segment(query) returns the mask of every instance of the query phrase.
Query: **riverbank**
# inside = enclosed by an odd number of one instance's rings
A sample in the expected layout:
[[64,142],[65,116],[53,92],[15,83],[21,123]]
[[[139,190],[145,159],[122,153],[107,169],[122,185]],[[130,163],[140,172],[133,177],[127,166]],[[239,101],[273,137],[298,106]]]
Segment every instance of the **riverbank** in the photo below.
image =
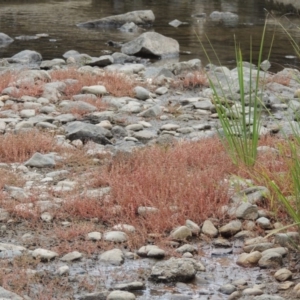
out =
[[[1,286],[0,295],[16,299],[168,299],[277,299],[298,299],[298,255],[292,248],[291,240],[300,238],[295,227],[267,238],[268,231],[291,222],[282,210],[277,216],[272,209],[272,195],[268,187],[244,169],[233,165],[217,135],[220,125],[207,75],[218,78],[229,100],[236,104],[238,119],[240,95],[236,69],[202,65],[199,59],[156,67],[142,60],[117,52],[111,57],[92,59],[86,54],[70,51],[60,58],[45,62],[38,53],[28,51],[1,62],[0,128],[1,186]],[[266,72],[261,82],[265,89],[261,99],[267,108],[261,132],[259,167],[265,166],[276,181],[284,175],[288,179],[285,158],[278,155],[278,146],[285,146],[283,137],[291,133],[291,125],[299,107],[299,71],[292,69],[285,69],[276,74]],[[244,72],[246,83],[249,78],[249,64],[245,63]],[[284,267],[290,270],[282,270],[274,276],[275,272]],[[279,186],[288,185],[279,180]]]

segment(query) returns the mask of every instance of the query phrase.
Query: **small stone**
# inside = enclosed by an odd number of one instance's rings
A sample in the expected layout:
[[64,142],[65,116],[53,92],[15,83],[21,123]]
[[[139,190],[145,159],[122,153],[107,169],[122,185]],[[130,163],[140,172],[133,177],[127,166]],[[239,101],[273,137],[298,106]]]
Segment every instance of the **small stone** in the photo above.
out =
[[283,269],[279,269],[274,275],[275,279],[282,282],[283,281],[285,281],[291,278],[292,278],[292,272],[289,270],[285,268],[281,268]]
[[242,253],[238,258],[236,263],[241,266],[246,267],[248,267],[255,266],[261,258],[262,256],[260,252],[258,251],[254,251],[250,253]]
[[88,236],[88,240],[97,241],[101,240],[102,236],[103,235],[99,232],[90,232],[89,234],[88,232],[87,238]]
[[104,234],[104,239],[105,241],[118,242],[126,242],[128,238],[126,234],[127,233],[125,233],[121,231],[111,231]]
[[87,93],[97,95],[102,95],[107,94],[107,92],[106,88],[102,85],[95,85],[93,86],[84,86],[81,91],[83,93]]
[[45,249],[39,248],[37,249],[36,249],[32,252],[32,256],[35,258],[41,258],[41,260],[46,261],[51,261],[49,260],[53,259],[58,256],[58,253]]
[[134,89],[135,95],[136,98],[140,100],[147,100],[150,96],[150,92],[146,89],[140,86],[136,86]]
[[69,274],[70,269],[69,266],[62,266],[58,268],[58,273],[60,276],[64,275]]
[[117,291],[112,291],[107,297],[106,299],[109,300],[135,300],[136,298],[134,294],[129,292],[123,291],[119,291],[115,290]]
[[222,286],[219,289],[220,292],[224,294],[229,295],[236,291],[236,287],[234,285],[230,284],[226,284]]
[[119,249],[115,248],[117,249],[114,249],[106,251],[100,255],[99,259],[103,262],[118,266],[122,264],[123,264],[124,260],[124,256],[123,252]]
[[235,213],[237,218],[238,218],[246,220],[256,220],[258,217],[258,209],[256,205],[253,205],[247,202],[245,203],[240,204]]
[[163,258],[165,255],[165,251],[159,248],[158,246],[154,245],[148,245],[140,248],[137,252],[138,255],[142,257],[148,257],[159,258]]
[[28,160],[24,163],[25,166],[36,167],[38,168],[53,167],[55,166],[55,163],[54,156],[50,154],[42,154],[37,152]]
[[77,251],[72,251],[74,252],[71,252],[63,256],[60,260],[65,261],[71,261],[78,260],[82,258],[82,253],[81,253]]
[[158,211],[158,209],[154,207],[149,207],[141,206],[139,207],[138,208],[138,214],[142,216],[145,216],[149,214],[157,213]]
[[181,226],[177,228],[171,233],[171,237],[176,240],[185,240],[187,238],[192,236],[192,231],[186,226]]
[[234,220],[232,221],[231,221],[227,224],[223,226],[219,229],[219,233],[220,232],[222,236],[226,237],[230,237],[234,235],[241,230],[242,226],[242,223],[238,220]]
[[194,222],[190,220],[186,220],[186,224],[185,225],[191,230],[193,235],[198,235],[200,232],[200,227]]
[[114,226],[113,227],[114,230],[119,230],[127,232],[134,233],[136,230],[134,226],[126,224],[118,224]]
[[269,219],[265,217],[261,217],[257,219],[256,222],[258,225],[259,226],[263,229],[272,229],[272,225]]
[[168,93],[168,88],[163,86],[164,87],[160,87],[155,90],[155,93],[159,95],[163,95],[167,93]]
[[41,218],[43,221],[48,223],[52,221],[53,220],[53,216],[48,212],[44,212],[41,216]]
[[246,288],[248,289],[244,289],[242,293],[243,296],[248,296],[252,295],[253,296],[262,295],[263,293],[263,291],[258,288]]
[[205,220],[202,227],[202,233],[211,237],[217,237],[218,235],[218,231],[216,227],[214,225],[210,220]]
[[184,254],[182,253],[193,253],[197,251],[195,247],[189,244],[185,244],[183,245],[175,250],[177,251],[176,252]]

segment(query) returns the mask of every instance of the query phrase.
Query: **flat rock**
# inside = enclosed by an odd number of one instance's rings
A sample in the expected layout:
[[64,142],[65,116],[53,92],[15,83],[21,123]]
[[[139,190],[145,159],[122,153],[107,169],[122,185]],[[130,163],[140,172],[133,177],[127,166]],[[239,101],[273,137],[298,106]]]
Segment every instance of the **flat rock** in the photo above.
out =
[[126,291],[133,290],[141,290],[145,289],[145,284],[143,282],[135,281],[134,282],[124,283],[118,284],[114,286],[114,289],[117,290],[128,290]]
[[63,256],[60,260],[63,261],[72,261],[81,259],[83,257],[82,253],[81,253],[77,251],[72,251],[74,252],[71,252]]
[[54,155],[50,154],[42,154],[38,152],[36,152],[31,158],[24,163],[25,166],[27,166],[39,168],[54,167],[56,164],[54,159]]

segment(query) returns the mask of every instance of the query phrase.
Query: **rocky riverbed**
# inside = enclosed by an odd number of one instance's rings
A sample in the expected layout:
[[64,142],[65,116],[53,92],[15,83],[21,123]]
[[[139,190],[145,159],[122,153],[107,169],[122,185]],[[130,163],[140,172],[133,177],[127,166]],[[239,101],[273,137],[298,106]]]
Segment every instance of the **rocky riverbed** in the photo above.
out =
[[[142,35],[136,40],[121,46],[124,51],[96,57],[70,50],[61,57],[46,62],[40,53],[26,50],[1,61],[0,129],[3,139],[1,143],[10,149],[2,147],[1,178],[1,241],[0,245],[1,267],[0,278],[1,282],[0,297],[4,299],[174,299],[245,299],[268,300],[297,299],[300,295],[298,255],[293,246],[299,242],[299,235],[297,231],[276,234],[266,237],[269,232],[286,224],[264,208],[271,197],[267,187],[256,185],[246,178],[224,176],[213,189],[224,188],[225,192],[217,195],[226,199],[225,205],[214,207],[215,213],[206,218],[190,217],[190,212],[180,215],[191,202],[185,203],[183,198],[175,205],[171,196],[165,220],[159,213],[165,207],[150,204],[149,199],[141,199],[140,205],[124,202],[116,192],[115,186],[102,181],[100,173],[117,174],[120,185],[135,184],[115,169],[135,156],[139,149],[158,147],[166,152],[180,145],[211,145],[211,152],[218,146],[210,143],[220,129],[212,90],[209,86],[208,77],[215,82],[216,88],[235,106],[233,118],[239,118],[242,113],[240,102],[241,95],[238,80],[238,70],[219,66],[202,66],[200,59],[177,63],[162,63],[158,68],[146,59],[128,55],[149,54],[161,57],[179,55],[179,48],[175,40],[152,33]],[[300,128],[297,122],[300,105],[300,71],[290,68],[274,74],[268,72],[270,62],[264,61],[260,73],[261,102],[264,109],[261,137],[276,136],[280,139],[293,134],[293,128]],[[254,92],[250,77],[256,67],[245,62],[243,70],[247,100]],[[161,231],[154,229],[163,221],[169,221],[173,226],[171,230]],[[259,152],[277,152],[274,148],[262,145]],[[148,180],[145,169],[140,175],[141,182]],[[151,230],[143,223],[148,218],[152,218]],[[222,166],[223,155],[213,164]],[[172,174],[172,164],[163,173]],[[129,169],[134,173],[136,169],[133,162]],[[221,211],[222,218],[212,217]],[[247,107],[247,113],[252,114],[252,107]]]

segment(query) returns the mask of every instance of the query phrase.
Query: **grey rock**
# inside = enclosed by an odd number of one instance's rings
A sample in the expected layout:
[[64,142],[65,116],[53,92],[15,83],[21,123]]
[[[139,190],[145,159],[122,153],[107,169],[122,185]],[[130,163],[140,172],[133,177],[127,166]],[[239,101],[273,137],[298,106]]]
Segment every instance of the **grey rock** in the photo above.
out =
[[268,249],[273,248],[274,244],[275,243],[264,242],[262,243],[256,243],[249,245],[244,246],[243,250],[248,253],[250,253],[252,251],[258,251],[262,252]]
[[281,266],[283,262],[282,261],[282,256],[279,254],[275,252],[271,252],[267,254],[262,256],[258,263],[261,268],[277,268]]
[[286,300],[286,299],[280,296],[275,295],[271,295],[263,294],[264,295],[257,296],[252,299],[255,300]]
[[135,300],[136,298],[134,294],[129,292],[124,291],[120,291],[116,290],[117,291],[113,291],[107,296],[107,300]]
[[270,194],[269,190],[265,187],[261,186],[255,186],[243,190],[233,195],[230,199],[231,202],[233,203],[237,203],[248,202],[251,204],[256,204],[266,198]]
[[126,234],[127,233],[125,233],[121,231],[109,231],[111,232],[106,232],[104,235],[104,239],[105,241],[118,242],[126,242],[128,238]]
[[231,294],[235,291],[236,291],[236,287],[234,285],[230,284],[226,284],[222,286],[219,289],[220,292],[224,294],[230,295]]
[[26,166],[34,167],[38,168],[53,167],[56,165],[53,154],[44,154],[44,155],[38,152],[37,152],[28,160],[23,164]]
[[183,254],[184,253],[192,253],[197,252],[196,248],[193,246],[189,244],[185,244],[180,247],[176,249],[176,252]]
[[112,136],[110,131],[100,126],[97,126],[79,121],[69,123],[65,128],[66,132],[66,137],[72,141],[78,139],[84,142],[91,140],[93,142],[106,145],[107,144],[111,144],[111,142],[106,138]]
[[19,64],[31,66],[40,65],[42,58],[41,54],[35,51],[28,50],[24,50],[16,54],[9,59],[7,60],[11,63],[17,63]]
[[150,10],[142,10],[138,11],[134,11],[119,15],[117,15],[106,17],[101,19],[77,24],[78,27],[85,27],[89,28],[98,27],[110,27],[108,26],[118,27],[128,22],[132,22],[138,25],[150,25],[155,21],[155,17],[152,11]]
[[72,111],[78,111],[84,113],[90,113],[96,111],[97,109],[94,105],[87,103],[83,101],[70,101],[64,100],[66,101],[62,101],[59,105],[61,107],[61,111],[64,113],[72,113]]
[[126,22],[126,23],[122,25],[119,29],[120,31],[125,32],[137,32],[142,29],[141,28],[137,26],[134,22]]
[[96,85],[92,86],[84,86],[81,91],[83,93],[87,93],[97,95],[103,95],[107,94],[107,90],[106,90],[105,86],[101,85]]
[[167,87],[163,86],[158,88],[155,90],[155,93],[159,95],[163,95],[167,93],[169,92],[167,91],[169,91]]
[[145,284],[143,282],[135,281],[134,282],[124,283],[118,284],[114,286],[114,289],[117,290],[141,290],[145,289]]
[[108,291],[104,290],[105,291],[100,291],[87,294],[84,295],[79,297],[80,300],[107,300],[107,297],[109,293]]
[[158,105],[154,105],[156,106],[153,106],[140,113],[138,116],[148,118],[152,118],[153,116],[153,118],[157,117],[163,113],[163,112],[162,108]]
[[14,41],[15,40],[7,35],[7,34],[0,32],[0,48],[4,47],[8,45]]
[[41,69],[47,69],[45,70],[51,69],[58,66],[60,67],[66,65],[66,61],[64,59],[60,59],[56,58],[57,59],[47,60],[43,60],[40,66]]
[[196,71],[200,71],[202,66],[201,60],[199,59],[193,59],[188,61],[182,62],[178,62],[173,64],[169,67],[172,72],[176,75],[178,75],[182,73],[184,73]]
[[175,229],[175,230],[171,232],[171,238],[175,239],[176,240],[183,240],[187,239],[187,238],[192,236],[192,232],[191,229],[186,226],[181,226]]
[[256,220],[258,217],[258,209],[256,205],[253,205],[247,202],[245,203],[241,203],[243,204],[239,205],[235,213],[236,217],[241,219],[248,220]]
[[134,137],[139,140],[143,142],[147,142],[152,139],[157,137],[157,134],[155,132],[148,130],[140,130],[142,131],[135,132],[133,133],[133,137]]
[[49,260],[53,259],[58,256],[58,253],[45,249],[39,248],[37,249],[36,249],[32,252],[32,256],[35,258],[39,258],[43,261],[51,261]]
[[177,41],[171,38],[167,37],[155,32],[146,32],[141,35],[137,38],[129,42],[124,44],[121,49],[121,52],[129,55],[155,56],[163,58],[170,57],[177,57],[179,54],[179,45]]
[[150,96],[150,92],[146,89],[145,88],[140,86],[136,86],[134,89],[135,95],[136,98],[140,100],[147,100]]
[[110,65],[114,63],[114,60],[112,56],[110,55],[103,55],[98,58],[92,57],[92,60],[86,63],[88,65],[93,66],[104,67]]
[[24,300],[24,298],[12,292],[7,290],[2,287],[0,287],[0,299],[3,300],[9,300],[7,299],[14,300]]
[[217,237],[218,235],[218,230],[211,221],[212,220],[205,220],[202,227],[202,233],[211,237]]
[[72,251],[74,252],[71,252],[63,256],[60,260],[63,261],[68,262],[81,259],[83,257],[82,253],[81,253],[77,251]]
[[263,229],[272,229],[273,226],[272,225],[269,219],[265,217],[261,217],[256,220],[257,225],[258,225]]
[[229,237],[234,235],[241,230],[242,226],[242,223],[238,220],[235,220],[231,221],[227,224],[223,226],[219,229],[219,233],[220,232],[222,236]]
[[118,266],[124,263],[124,256],[123,252],[119,249],[114,249],[106,251],[100,255],[99,259],[102,263],[103,262],[113,265]]
[[178,282],[176,281],[186,282],[192,280],[195,276],[198,271],[205,271],[205,267],[198,261],[188,258],[171,258],[168,260],[159,262],[155,264],[152,268],[151,274],[149,279],[158,282]]
[[138,255],[142,257],[148,257],[159,258],[163,258],[165,255],[165,251],[159,248],[158,246],[154,245],[148,245],[140,248],[137,252]]

